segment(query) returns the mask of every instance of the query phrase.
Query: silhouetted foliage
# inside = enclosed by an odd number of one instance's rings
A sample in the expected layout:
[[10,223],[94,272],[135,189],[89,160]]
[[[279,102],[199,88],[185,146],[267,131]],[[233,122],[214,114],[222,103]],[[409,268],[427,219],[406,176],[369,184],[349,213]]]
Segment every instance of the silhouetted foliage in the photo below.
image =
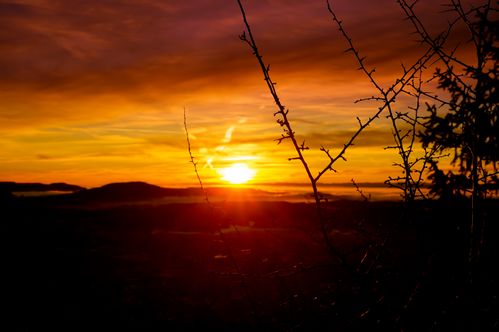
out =
[[429,116],[424,124],[424,129],[421,134],[421,141],[424,147],[434,147],[441,153],[451,152],[452,163],[456,168],[445,173],[439,168],[438,163],[433,162],[431,168],[432,192],[442,197],[465,195],[470,192],[475,196],[484,196],[489,191],[498,189],[499,141],[499,129],[497,104],[499,97],[497,90],[498,84],[499,59],[498,36],[499,22],[491,16],[496,12],[489,4],[472,10],[468,15],[460,6],[456,9],[469,30],[476,53],[475,64],[464,63],[447,55],[443,58],[446,68],[438,68],[435,73],[439,87],[450,95],[449,101],[440,105],[428,105]]

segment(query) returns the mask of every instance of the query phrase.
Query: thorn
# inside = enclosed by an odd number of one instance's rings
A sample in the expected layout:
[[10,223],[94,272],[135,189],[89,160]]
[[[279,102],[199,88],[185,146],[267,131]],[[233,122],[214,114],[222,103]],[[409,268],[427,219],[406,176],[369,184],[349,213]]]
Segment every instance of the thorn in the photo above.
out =
[[359,117],[356,117],[357,121],[358,120],[360,127],[363,127],[363,125]]

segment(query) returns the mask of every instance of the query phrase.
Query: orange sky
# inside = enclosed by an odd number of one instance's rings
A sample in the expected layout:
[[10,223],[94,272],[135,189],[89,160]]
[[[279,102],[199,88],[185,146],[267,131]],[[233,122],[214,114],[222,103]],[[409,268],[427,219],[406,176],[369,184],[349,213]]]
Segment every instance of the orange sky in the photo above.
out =
[[[154,0],[119,1],[81,0],[19,0],[0,3],[0,180],[24,182],[67,182],[85,186],[96,186],[111,182],[139,180],[165,186],[197,186],[189,160],[183,126],[183,108],[187,109],[193,152],[199,162],[201,176],[208,183],[220,183],[220,169],[236,162],[245,162],[257,172],[253,183],[282,182],[306,182],[306,175],[297,163],[286,160],[294,155],[289,144],[276,145],[273,140],[282,134],[272,115],[276,111],[255,60],[247,47],[237,38],[244,28],[237,3],[231,0],[158,1]],[[291,111],[291,119],[299,138],[304,138],[312,150],[305,154],[316,172],[328,162],[318,148],[321,144],[335,151],[343,145],[357,125],[356,117],[365,118],[376,110],[375,104],[354,104],[354,100],[371,95],[375,92],[358,70],[351,54],[342,53],[347,47],[327,11],[325,1],[268,0],[264,1],[245,1],[248,17],[265,60],[272,64],[272,74],[283,102]],[[401,71],[400,62],[410,64],[421,50],[411,34],[412,28],[403,18],[395,1],[335,0],[333,5],[370,65],[376,66],[379,80],[388,83]],[[388,123],[381,119],[360,137],[356,146],[346,154],[348,161],[337,164],[338,173],[326,175],[323,182],[348,182],[352,178],[359,182],[383,182],[389,174],[398,175],[392,164],[398,156],[382,148],[392,143]],[[430,28],[438,30],[447,18],[433,1],[422,1],[417,9]]]

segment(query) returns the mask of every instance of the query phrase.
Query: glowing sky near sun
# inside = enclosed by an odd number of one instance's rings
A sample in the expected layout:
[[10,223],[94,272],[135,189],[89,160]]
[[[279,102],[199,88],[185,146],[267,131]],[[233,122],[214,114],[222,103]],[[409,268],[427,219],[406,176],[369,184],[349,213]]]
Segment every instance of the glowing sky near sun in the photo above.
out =
[[[282,133],[273,116],[275,109],[255,60],[246,46],[237,38],[244,28],[236,2],[231,0],[158,1],[154,0],[120,1],[78,0],[15,0],[0,2],[0,180],[26,182],[66,182],[95,187],[110,182],[139,180],[165,186],[196,186],[196,181],[189,160],[183,126],[183,111],[186,107],[193,152],[199,163],[201,175],[207,183],[220,183],[220,170],[242,162],[257,173],[251,182],[306,182],[305,174],[296,162],[287,161],[293,154],[288,144],[277,145],[275,141]],[[372,95],[373,91],[368,82],[359,73],[351,55],[343,53],[346,45],[326,10],[325,1],[270,0],[266,1],[245,1],[249,20],[266,61],[272,64],[272,74],[284,104],[291,109],[291,118],[299,139],[305,139],[311,148],[306,154],[313,168],[318,171],[327,161],[318,149],[322,145],[334,149],[341,147],[357,125],[356,117],[365,117],[373,113],[373,104],[354,104],[354,100]],[[379,79],[388,83],[400,70],[400,62],[411,62],[419,52],[419,46],[410,37],[411,28],[403,19],[395,1],[335,0],[334,6],[370,64],[376,66]],[[347,156],[348,161],[337,165],[338,173],[327,175],[324,182],[348,182],[353,176],[357,181],[383,182],[393,169],[394,153],[382,149],[392,141],[388,123],[382,118],[364,134]],[[435,1],[421,1],[418,10],[429,26],[438,30],[445,22],[444,14],[435,10]]]

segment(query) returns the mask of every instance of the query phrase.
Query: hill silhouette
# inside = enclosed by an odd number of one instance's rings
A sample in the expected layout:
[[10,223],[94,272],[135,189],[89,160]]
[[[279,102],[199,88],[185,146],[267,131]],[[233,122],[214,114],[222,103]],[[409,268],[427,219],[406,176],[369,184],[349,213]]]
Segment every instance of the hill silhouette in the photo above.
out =
[[[66,203],[75,204],[84,203],[88,204],[109,203],[126,203],[151,201],[167,198],[173,198],[204,197],[205,193],[199,188],[166,188],[144,182],[136,181],[132,182],[111,183],[99,187],[87,189],[79,186],[62,183],[47,184],[35,183],[0,182],[0,193],[3,193],[2,197],[9,197],[13,198],[13,193],[33,192],[48,192],[53,191],[68,192],[57,195],[50,196],[22,197],[34,202],[47,203]],[[210,197],[214,197],[226,199],[243,199],[270,196],[270,193],[265,191],[247,188],[208,188],[207,192]]]
[[85,190],[83,187],[75,185],[64,183],[53,183],[49,184],[35,183],[23,183],[9,182],[0,182],[0,192],[37,192],[52,191],[71,192],[75,192]]
[[122,201],[145,200],[164,197],[174,194],[176,190],[174,189],[168,189],[142,182],[126,182],[122,183],[115,183],[107,184],[101,187],[88,189],[71,195],[76,198],[108,201]]
[[[72,194],[71,196],[83,199],[89,199],[101,201],[138,201],[156,199],[167,197],[181,197],[204,196],[204,192],[199,188],[166,188],[144,182],[124,182],[122,183],[115,183],[107,184],[101,187],[89,189]],[[209,188],[207,191],[209,195],[220,196],[225,196],[235,194],[243,194],[247,196],[264,195],[269,193],[259,190],[244,188]]]

